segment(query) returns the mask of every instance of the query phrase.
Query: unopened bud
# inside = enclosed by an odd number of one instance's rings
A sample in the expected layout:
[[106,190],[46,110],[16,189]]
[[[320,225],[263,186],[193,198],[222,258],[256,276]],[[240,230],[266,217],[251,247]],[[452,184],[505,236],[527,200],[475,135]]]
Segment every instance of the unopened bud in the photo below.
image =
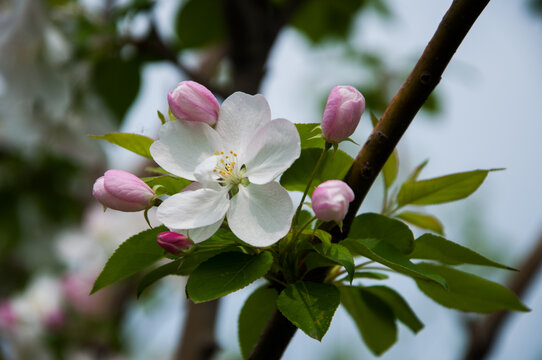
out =
[[215,125],[218,119],[219,105],[217,100],[213,94],[204,86],[194,81],[184,81],[179,83],[177,87],[169,92],[168,97],[168,103],[171,111],[178,120],[182,120],[206,123],[211,126]]
[[184,235],[179,233],[168,231],[158,233],[157,240],[158,245],[168,252],[172,254],[177,255],[189,247],[193,245],[193,242]]
[[104,176],[97,179],[93,187],[93,196],[101,203],[109,208],[126,212],[133,212],[147,209],[152,206],[155,194],[151,188],[144,182],[136,176],[126,171],[113,169],[105,172]]
[[341,222],[345,217],[349,207],[349,203],[354,200],[354,193],[350,187],[345,182],[338,180],[329,180],[317,186],[312,195],[312,206],[317,218],[323,221],[332,221]]
[[351,86],[345,86],[339,85],[332,88],[325,107],[321,126],[324,139],[330,143],[338,143],[345,140],[353,134],[365,109],[365,100],[363,96],[358,90]]

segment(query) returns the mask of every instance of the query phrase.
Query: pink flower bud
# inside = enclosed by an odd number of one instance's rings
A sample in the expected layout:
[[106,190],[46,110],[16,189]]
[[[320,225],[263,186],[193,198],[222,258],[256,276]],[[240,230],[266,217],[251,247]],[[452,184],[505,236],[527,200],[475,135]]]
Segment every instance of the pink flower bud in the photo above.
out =
[[346,139],[353,134],[365,109],[365,100],[362,94],[352,86],[334,86],[330,93],[324,110],[322,124],[321,124],[323,136],[326,141],[332,143],[338,143]]
[[16,325],[17,321],[17,317],[14,310],[12,304],[6,301],[0,302],[0,329],[6,329],[4,330],[14,329]]
[[168,231],[158,233],[157,240],[158,245],[168,252],[177,255],[183,250],[193,245],[193,242],[184,235],[179,233]]
[[147,209],[152,206],[153,200],[155,195],[152,189],[144,182],[136,176],[126,171],[113,169],[106,171],[104,175],[96,180],[93,187],[93,196],[102,204],[112,209],[127,212],[133,212]]
[[179,83],[177,87],[168,93],[168,103],[171,111],[177,119],[196,122],[203,122],[212,126],[216,124],[218,118],[219,106],[217,99],[207,88],[200,84],[192,81],[184,81]]
[[323,221],[334,221],[339,222],[343,220],[348,210],[349,203],[354,200],[354,193],[350,187],[345,182],[338,180],[329,180],[319,185],[314,191],[312,197],[312,206],[317,218]]

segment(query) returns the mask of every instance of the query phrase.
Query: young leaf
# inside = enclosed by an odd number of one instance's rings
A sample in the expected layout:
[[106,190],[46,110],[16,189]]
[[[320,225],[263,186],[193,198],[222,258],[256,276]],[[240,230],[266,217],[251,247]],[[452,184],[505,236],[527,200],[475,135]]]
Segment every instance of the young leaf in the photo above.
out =
[[493,261],[467,248],[441,237],[430,234],[424,234],[414,241],[415,244],[414,251],[408,256],[413,259],[421,259],[438,261],[442,263],[451,265],[468,264],[497,267],[502,269],[515,270],[511,268]]
[[394,216],[422,229],[430,230],[441,235],[443,234],[443,227],[441,223],[438,219],[431,215],[414,212],[408,211],[404,211]]
[[382,173],[386,189],[389,189],[393,184],[397,177],[399,166],[399,162],[398,157],[397,150],[394,150],[384,165],[382,169]]
[[331,247],[332,243],[331,244],[332,237],[329,233],[321,229],[317,229],[314,231],[314,235],[321,240],[322,244],[322,248],[325,253],[327,253]]
[[388,275],[376,272],[368,271],[362,271],[358,272],[355,272],[354,277],[355,278],[365,278],[377,280],[384,280],[389,278],[389,276]]
[[348,280],[351,282],[353,279],[355,270],[355,266],[354,261],[352,255],[349,250],[345,247],[341,245],[332,243],[334,244],[330,244],[330,248],[326,251],[323,246],[318,246],[314,247],[319,251],[319,253],[323,256],[332,261],[343,266],[346,270],[348,274]]
[[108,133],[102,136],[91,135],[91,137],[98,139],[102,139],[114,144],[122,147],[137,154],[147,158],[152,159],[152,157],[149,150],[154,140],[148,137],[142,135],[129,133],[111,132],[113,133]]
[[320,128],[319,129],[320,123],[310,123],[308,124],[295,124],[300,137],[301,143],[301,149],[312,148],[318,148],[323,149],[325,145],[323,138],[316,137],[323,134]]
[[298,282],[290,285],[282,291],[277,300],[277,307],[286,318],[309,336],[320,341],[327,331],[331,322],[333,316],[340,302],[340,295],[338,290],[334,285],[328,284],[308,282]]
[[131,237],[120,245],[109,259],[95,282],[91,292],[92,294],[104,287],[130,276],[138,272],[151,265],[163,257],[163,250],[157,243],[157,236],[159,233],[167,230],[166,226],[160,226],[139,233]]
[[398,220],[387,217],[383,215],[372,213],[366,213],[357,216],[353,221],[351,227],[348,237],[354,239],[375,239],[386,242],[406,254],[410,253],[413,249],[414,236],[406,224]]
[[[304,191],[310,176],[323,150],[314,148],[309,148],[301,150],[301,155],[282,176],[280,182],[282,186],[291,191]],[[313,180],[309,195],[311,194],[315,187],[326,180],[335,179],[341,179],[345,176],[353,162],[352,158],[341,150],[334,152],[328,152],[323,164]]]
[[370,350],[377,356],[382,354],[394,344],[397,340],[397,329],[394,312],[386,302],[384,302],[378,297],[362,288],[356,287],[347,286],[339,288],[341,303],[353,319],[364,341]]
[[166,276],[176,274],[174,275],[178,275],[178,270],[182,262],[182,259],[178,259],[156,268],[144,275],[141,279],[138,284],[137,291],[137,297],[139,297],[145,289],[159,280]]
[[402,274],[415,278],[420,278],[433,281],[444,288],[447,287],[446,281],[440,276],[417,266],[408,259],[408,257],[394,247],[385,242],[372,239],[354,239],[348,238],[339,243],[346,247],[352,252],[361,255],[378,262]]
[[267,273],[273,262],[273,256],[268,252],[263,252],[258,255],[254,256],[238,252],[228,252],[219,254],[207,260],[199,265],[192,273],[188,280],[186,288],[187,293],[191,300],[197,303],[213,300],[243,288]]
[[427,159],[424,161],[414,169],[414,170],[408,177],[406,181],[407,182],[413,182],[417,180],[421,172],[425,167],[427,164],[429,160]]
[[478,170],[460,173],[419,181],[403,183],[397,197],[398,206],[404,206],[409,204],[416,205],[425,205],[445,203],[465,198],[474,192],[482,183],[490,171],[495,171],[496,169],[491,170]]
[[175,194],[179,192],[191,183],[191,181],[178,177],[169,176],[159,176],[143,178],[141,179],[144,181],[152,188],[157,185],[163,186],[166,190],[166,194],[171,195]]
[[424,294],[443,306],[456,309],[467,312],[488,313],[503,310],[530,311],[517,297],[514,293],[499,284],[484,279],[477,276],[444,266],[425,263],[420,263],[419,267],[437,274],[445,278],[449,288],[446,290],[430,282],[420,279],[415,279],[418,286]]
[[239,314],[238,327],[238,332],[239,342],[243,359],[247,359],[251,353],[254,347],[257,343],[268,321],[276,307],[276,302],[278,295],[276,290],[266,286],[262,286],[253,292],[246,300]]
[[415,333],[416,333],[422,329],[424,325],[419,319],[401,295],[391,288],[384,286],[371,286],[369,287],[364,287],[363,290],[369,292],[378,297],[388,305],[393,311],[396,318],[407,326]]

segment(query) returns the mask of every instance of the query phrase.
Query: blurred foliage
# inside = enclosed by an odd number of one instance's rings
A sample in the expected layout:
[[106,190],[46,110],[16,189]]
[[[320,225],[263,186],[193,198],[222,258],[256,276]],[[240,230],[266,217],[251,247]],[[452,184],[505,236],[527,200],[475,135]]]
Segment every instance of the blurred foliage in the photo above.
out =
[[542,0],[530,0],[529,5],[529,9],[535,14],[539,16],[542,16]]

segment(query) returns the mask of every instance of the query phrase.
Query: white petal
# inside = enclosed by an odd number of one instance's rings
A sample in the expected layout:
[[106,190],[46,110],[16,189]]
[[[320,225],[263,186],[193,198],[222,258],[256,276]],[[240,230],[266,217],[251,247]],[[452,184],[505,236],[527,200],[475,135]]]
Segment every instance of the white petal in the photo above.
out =
[[213,224],[202,227],[192,229],[188,230],[171,230],[183,234],[190,237],[190,239],[196,243],[198,243],[208,239],[219,229],[223,221],[223,217],[220,220]]
[[249,179],[251,183],[264,184],[273,180],[288,168],[300,155],[300,140],[299,135],[294,124],[285,119],[277,119],[270,122],[258,130],[245,150],[242,150],[246,158],[244,163],[247,169],[246,175]]
[[194,171],[194,175],[198,182],[201,183],[202,187],[207,188],[212,188],[215,190],[219,190],[220,186],[217,181],[218,175],[213,172],[213,169],[215,169],[218,161],[218,156],[211,156],[198,165]]
[[252,96],[241,92],[236,92],[224,100],[223,104],[220,108],[218,121],[216,125],[216,130],[221,136],[225,144],[228,148],[223,150],[227,151],[232,150],[238,152],[245,147],[259,127],[265,124],[271,120],[271,114],[269,106],[265,98],[261,95]]
[[159,139],[151,145],[150,152],[155,162],[167,171],[175,175],[191,180],[195,180],[194,171],[197,166],[206,159],[213,155],[214,152],[223,146],[218,133],[208,125],[200,122],[190,122],[178,120],[176,121],[169,121],[160,128]]
[[223,218],[229,206],[229,202],[226,191],[218,191],[204,188],[199,190],[182,192],[169,197],[158,207],[157,214],[158,220],[168,227],[178,229],[193,229],[213,224]]
[[239,186],[239,193],[232,198],[230,208],[227,214],[228,224],[233,233],[245,242],[253,246],[264,247],[271,245],[286,235],[289,231],[293,214],[293,206],[292,201],[287,191],[275,181],[264,185],[251,184],[247,187]]

